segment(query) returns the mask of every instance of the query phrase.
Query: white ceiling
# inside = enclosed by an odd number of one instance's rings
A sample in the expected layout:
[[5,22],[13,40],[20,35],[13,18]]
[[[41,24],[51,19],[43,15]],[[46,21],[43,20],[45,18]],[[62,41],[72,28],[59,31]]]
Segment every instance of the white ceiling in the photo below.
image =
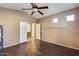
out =
[[[38,12],[33,15],[33,17],[35,17],[37,19],[47,16],[61,12],[67,10],[78,7],[79,5],[79,3],[37,3],[38,7],[44,6],[48,6],[48,9],[41,10],[44,14],[45,15],[40,15]],[[12,9],[21,10],[23,8],[31,8],[32,7],[30,3],[0,3],[0,7],[8,8]],[[23,12],[28,12],[26,13],[31,14],[32,10],[26,10]]]

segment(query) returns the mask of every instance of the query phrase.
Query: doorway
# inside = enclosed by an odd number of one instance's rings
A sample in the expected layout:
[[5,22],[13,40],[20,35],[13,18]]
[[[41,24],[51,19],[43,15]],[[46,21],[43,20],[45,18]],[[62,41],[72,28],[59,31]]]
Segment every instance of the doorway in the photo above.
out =
[[40,41],[41,37],[41,25],[40,24],[32,23],[28,22],[20,21],[20,43],[22,43],[26,42],[30,39],[39,39]]
[[[33,54],[37,52],[38,52],[39,48],[40,50],[40,46],[41,32],[41,25],[40,24],[32,23],[21,21],[20,24],[20,45],[22,43],[27,45],[27,47],[28,48],[25,48],[28,53],[33,53]],[[26,43],[27,41],[27,44]]]

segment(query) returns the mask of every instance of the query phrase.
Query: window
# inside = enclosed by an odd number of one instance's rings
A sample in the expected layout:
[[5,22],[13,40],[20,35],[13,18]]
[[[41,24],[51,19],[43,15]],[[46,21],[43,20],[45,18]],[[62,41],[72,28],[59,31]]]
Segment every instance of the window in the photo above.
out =
[[66,21],[74,21],[74,15],[73,14],[71,15],[66,16]]
[[55,18],[51,21],[54,23],[58,23],[58,18]]

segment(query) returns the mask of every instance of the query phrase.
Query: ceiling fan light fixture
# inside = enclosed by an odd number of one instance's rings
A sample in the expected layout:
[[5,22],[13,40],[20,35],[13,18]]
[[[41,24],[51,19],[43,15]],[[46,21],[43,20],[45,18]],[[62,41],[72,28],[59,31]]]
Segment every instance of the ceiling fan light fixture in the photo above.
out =
[[34,8],[33,11],[36,12],[39,10],[36,8]]

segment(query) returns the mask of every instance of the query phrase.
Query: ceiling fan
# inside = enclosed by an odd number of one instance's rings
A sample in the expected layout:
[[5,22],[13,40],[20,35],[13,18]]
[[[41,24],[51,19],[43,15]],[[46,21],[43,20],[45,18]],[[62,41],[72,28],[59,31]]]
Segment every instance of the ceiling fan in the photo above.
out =
[[32,7],[33,8],[25,8],[20,10],[32,10],[31,16],[32,15],[37,12],[41,14],[42,15],[43,15],[45,14],[40,11],[42,9],[48,9],[48,6],[39,7],[35,4],[37,3],[31,3]]

